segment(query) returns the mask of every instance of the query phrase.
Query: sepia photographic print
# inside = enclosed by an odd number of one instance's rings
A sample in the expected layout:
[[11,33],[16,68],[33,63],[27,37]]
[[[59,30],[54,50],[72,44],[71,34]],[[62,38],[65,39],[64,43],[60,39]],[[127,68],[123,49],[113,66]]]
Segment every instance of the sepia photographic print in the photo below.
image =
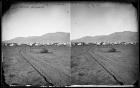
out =
[[1,32],[1,68],[1,88],[10,87],[115,87],[132,87],[139,86],[139,29],[138,24],[139,20],[138,11],[138,0],[126,0],[123,2],[115,0],[101,1],[86,1],[82,2],[78,1],[61,2],[33,1],[4,0],[2,1]]

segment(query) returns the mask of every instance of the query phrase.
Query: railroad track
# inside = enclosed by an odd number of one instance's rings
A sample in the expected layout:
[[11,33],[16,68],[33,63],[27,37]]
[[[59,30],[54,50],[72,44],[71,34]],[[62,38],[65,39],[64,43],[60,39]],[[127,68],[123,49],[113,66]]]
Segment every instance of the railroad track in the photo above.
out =
[[23,58],[28,62],[26,63],[28,63],[42,76],[47,83],[49,83],[49,86],[65,86],[69,84],[70,83],[68,79],[70,78],[70,76],[66,74],[62,71],[49,64],[44,62],[45,61],[41,61],[41,59],[37,57],[38,58],[33,57],[26,52],[29,51],[25,49],[27,48],[20,50],[20,54],[22,57]]
[[[93,46],[90,47],[82,54],[87,54],[91,57],[93,57],[91,58],[95,60],[93,61],[96,61],[108,74],[112,76],[117,83],[121,85],[125,85],[124,84],[121,80],[118,80],[123,78],[121,78],[121,77],[117,75],[117,76],[116,78],[116,76],[115,72],[114,72],[110,69],[106,67],[105,63],[97,59],[98,57],[99,59],[98,55],[93,52],[92,54],[90,51],[93,50],[91,51],[95,50],[91,47]],[[79,54],[78,56],[83,55],[81,54]],[[119,77],[119,79],[118,78],[117,77]],[[101,57],[101,56],[100,55],[100,57]],[[102,56],[102,58],[103,58],[103,57]],[[104,57],[104,59],[105,59],[105,58]]]
[[113,58],[109,58],[104,56],[100,53],[97,53],[93,51],[89,52],[91,51],[88,52],[99,62],[105,67],[106,67],[109,72],[111,73],[113,78],[117,80],[116,81],[122,85],[127,84],[133,84],[134,83],[136,79],[134,78],[133,77],[134,73],[131,73],[134,71],[130,70],[128,69],[130,68],[126,66],[128,65],[124,66],[125,63],[119,63],[119,60],[118,62],[111,60]]
[[33,67],[36,72],[38,72],[39,75],[42,76],[43,79],[48,83],[50,84],[47,86],[54,86],[53,83],[52,83],[49,81],[48,80],[36,67],[37,66],[33,65],[28,59],[26,59],[22,54],[20,49],[19,54],[28,64],[29,64]]
[[105,66],[104,62],[98,60],[97,58],[98,57],[94,55],[94,56],[93,58],[93,54],[92,54],[88,52],[88,56],[89,54],[92,58],[93,59],[104,69],[107,73],[113,77],[115,81],[121,85],[123,85],[123,82],[116,78],[119,76],[116,77],[115,73],[110,69]]
[[[40,57],[36,57],[32,55],[29,55],[29,53],[23,52],[27,54],[25,55],[27,55],[31,58],[29,59],[35,60],[35,61],[40,63],[42,66],[43,67],[51,67],[52,69],[56,69],[54,70],[61,74],[63,74],[63,78],[64,77],[70,78],[70,75],[65,73],[64,71],[63,73],[63,70],[52,65],[52,64],[46,62],[45,63],[43,59],[42,61]],[[28,51],[27,50],[27,52],[28,52]]]
[[[113,77],[115,81],[121,85],[124,85],[124,83],[118,79],[117,78],[118,76],[121,80],[122,78],[121,77],[117,75],[117,76],[116,78],[116,74],[110,69],[105,66],[104,62],[102,62],[102,61],[98,59],[98,58],[102,57],[101,58],[105,59],[105,58],[97,54],[94,54],[96,53],[92,51],[92,53],[89,51],[93,49],[92,47],[88,49],[87,54],[91,56],[93,60],[94,59],[107,73]],[[100,56],[101,57],[99,57],[99,56]],[[108,60],[108,59],[107,58],[107,60]]]

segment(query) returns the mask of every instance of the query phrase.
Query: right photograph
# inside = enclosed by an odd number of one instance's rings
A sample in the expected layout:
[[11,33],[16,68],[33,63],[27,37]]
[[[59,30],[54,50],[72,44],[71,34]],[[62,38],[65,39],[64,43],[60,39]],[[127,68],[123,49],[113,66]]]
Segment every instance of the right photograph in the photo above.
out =
[[70,6],[71,14],[71,32],[70,36],[71,44],[71,85],[134,85],[138,82],[139,78],[139,57],[138,30],[138,26],[137,13],[136,9],[133,5],[129,4],[115,3],[110,3],[86,2],[82,3],[75,2],[77,3],[71,3],[71,8]]

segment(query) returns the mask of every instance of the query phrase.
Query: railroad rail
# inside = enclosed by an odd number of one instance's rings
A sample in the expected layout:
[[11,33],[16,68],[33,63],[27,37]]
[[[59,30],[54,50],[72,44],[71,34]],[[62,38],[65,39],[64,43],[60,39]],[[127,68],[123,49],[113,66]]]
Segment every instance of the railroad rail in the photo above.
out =
[[70,81],[69,78],[70,80],[70,75],[69,75],[64,72],[63,71],[63,70],[51,65],[50,63],[45,62],[39,57],[32,56],[35,55],[31,53],[29,47],[28,49],[26,48],[22,48],[24,49],[20,50],[20,54],[27,62],[28,63],[42,76],[47,83],[49,83],[49,86],[59,86],[59,87],[63,86],[70,85]]
[[[104,63],[96,59],[97,57],[96,58],[93,56],[97,56],[94,52],[92,53],[89,52],[94,49],[92,47],[91,45],[84,53],[85,54],[87,54],[92,57],[92,60],[93,58],[95,62],[96,61],[108,74],[112,76],[117,83],[121,85],[124,85],[124,83],[118,79],[116,78],[118,77],[122,79],[122,78],[118,76],[116,77],[113,71],[105,66],[106,65],[102,64]],[[77,56],[83,55],[81,54]],[[95,55],[92,55],[93,54]]]
[[36,67],[37,66],[33,65],[28,59],[26,59],[22,54],[20,49],[19,53],[22,58],[29,64],[33,67],[35,71],[39,73],[39,75],[43,77],[44,80],[48,83],[49,83],[49,86],[54,86],[53,83],[52,83],[49,81],[48,80]]

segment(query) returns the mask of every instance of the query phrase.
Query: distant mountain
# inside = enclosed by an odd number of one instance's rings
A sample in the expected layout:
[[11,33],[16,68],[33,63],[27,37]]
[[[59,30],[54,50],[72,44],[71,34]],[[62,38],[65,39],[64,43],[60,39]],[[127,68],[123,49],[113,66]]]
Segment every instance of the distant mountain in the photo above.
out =
[[86,36],[79,39],[73,40],[71,41],[74,42],[87,42],[85,43],[94,42],[92,43],[97,42],[134,42],[138,41],[138,33],[137,32],[125,31],[123,32],[116,32],[109,35],[94,36]]
[[70,33],[61,32],[58,32],[54,33],[48,33],[41,36],[37,36],[23,37],[19,37],[9,40],[3,42],[12,43],[26,43],[24,44],[29,43],[36,43],[34,42],[41,43],[51,43],[66,42],[70,42]]
[[[123,32],[116,32],[109,35],[93,36],[86,36],[79,39],[73,40],[71,41],[74,42],[87,42],[85,43],[94,42],[134,42],[138,41],[138,33],[136,32],[125,31]],[[11,43],[35,43],[35,42],[42,43],[51,43],[66,42],[70,42],[70,33],[61,32],[57,32],[55,33],[48,33],[41,36],[37,36],[23,37],[17,37],[13,39],[5,41],[2,42]]]

